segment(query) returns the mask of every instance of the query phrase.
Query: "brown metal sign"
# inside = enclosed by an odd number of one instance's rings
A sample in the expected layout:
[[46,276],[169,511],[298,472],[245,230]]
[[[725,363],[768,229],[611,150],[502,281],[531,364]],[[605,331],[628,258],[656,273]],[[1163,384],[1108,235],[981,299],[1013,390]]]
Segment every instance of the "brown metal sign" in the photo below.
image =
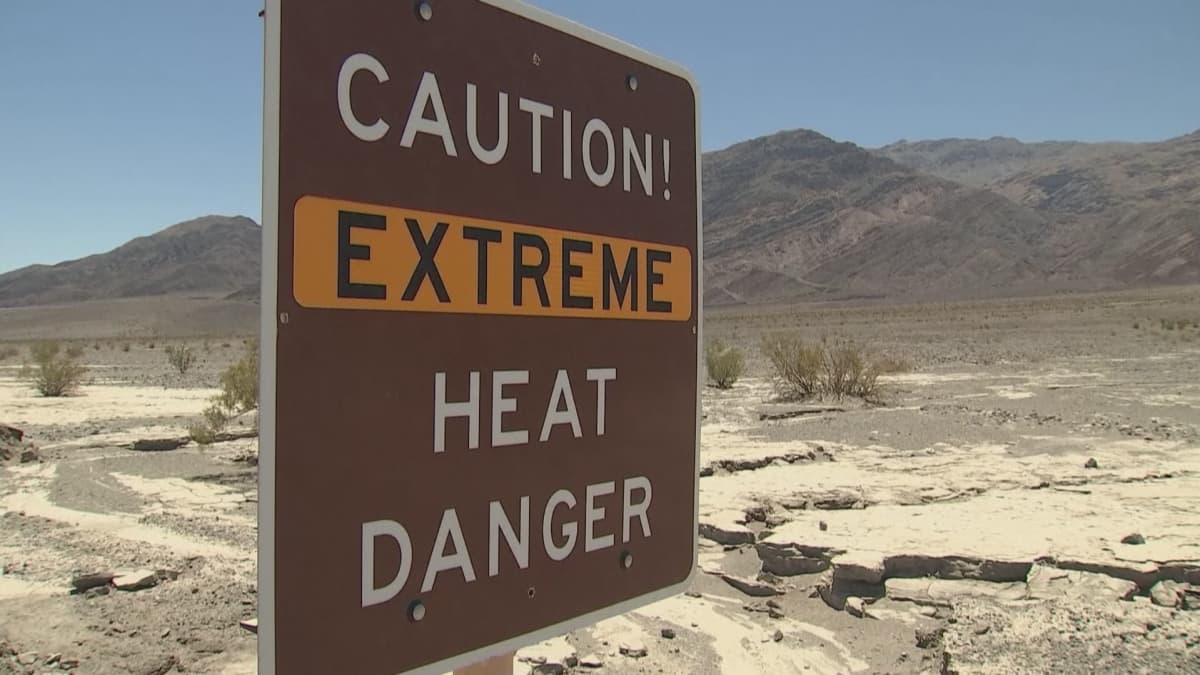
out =
[[275,0],[267,2],[264,161],[263,365],[260,474],[260,671],[265,672],[441,672],[594,622],[682,590],[695,564],[700,318],[700,191],[696,89],[686,71],[622,43],[511,0],[360,1]]

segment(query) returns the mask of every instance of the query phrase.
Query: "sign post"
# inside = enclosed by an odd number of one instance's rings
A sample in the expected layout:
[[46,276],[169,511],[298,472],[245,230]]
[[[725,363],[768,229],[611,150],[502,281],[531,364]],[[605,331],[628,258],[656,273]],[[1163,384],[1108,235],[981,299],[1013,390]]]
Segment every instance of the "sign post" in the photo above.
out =
[[700,170],[697,91],[687,71],[616,40],[512,0],[396,1],[268,0],[265,15],[263,357],[260,425],[259,644],[260,672],[438,673],[493,657],[682,591],[695,568],[701,319]]

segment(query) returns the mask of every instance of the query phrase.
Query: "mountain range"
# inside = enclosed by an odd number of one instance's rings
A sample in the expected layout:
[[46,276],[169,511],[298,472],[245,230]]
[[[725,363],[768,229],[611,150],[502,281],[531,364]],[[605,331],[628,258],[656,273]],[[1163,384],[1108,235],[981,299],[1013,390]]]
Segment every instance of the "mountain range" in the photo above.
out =
[[[1021,142],[1010,138],[903,141],[872,150],[831,139],[813,131],[793,130],[762,137],[703,155],[705,303],[711,305],[859,299],[949,299],[1200,282],[1200,132],[1154,143]],[[133,240],[109,252],[50,266],[36,265],[0,274],[0,308],[162,295],[190,295],[250,302],[257,299],[261,229],[246,217],[205,216]]]

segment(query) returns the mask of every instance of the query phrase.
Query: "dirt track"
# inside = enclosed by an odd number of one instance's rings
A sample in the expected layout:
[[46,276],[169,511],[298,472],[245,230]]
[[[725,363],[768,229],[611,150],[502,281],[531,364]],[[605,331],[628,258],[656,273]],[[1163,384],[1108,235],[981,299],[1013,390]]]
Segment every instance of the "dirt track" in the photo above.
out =
[[[1177,291],[946,306],[724,312],[710,316],[705,329],[749,350],[750,371],[731,391],[705,390],[702,458],[700,571],[689,593],[521,652],[517,673],[541,659],[583,672],[594,656],[602,672],[1076,672],[1200,671],[1200,612],[1155,605],[1149,595],[1159,581],[1200,582],[1200,328],[1165,329],[1161,320],[1200,319],[1200,293]],[[240,353],[214,339],[198,372],[180,380],[169,372],[161,345],[106,343],[84,350],[96,381],[68,400],[39,399],[15,378],[17,358],[0,363],[0,421],[24,429],[43,460],[0,468],[0,650],[0,672],[42,673],[77,659],[76,673],[254,672],[255,636],[237,623],[255,615],[254,560],[256,489],[252,439],[152,453],[128,450],[134,439],[179,437],[205,404],[220,369]],[[843,411],[808,414],[803,406],[775,403],[765,364],[755,350],[761,334],[782,329],[858,339],[913,362],[913,372],[888,378],[885,407],[828,401]],[[77,573],[119,569],[156,571],[157,585],[146,590],[68,594]],[[621,655],[621,644],[647,651],[644,657]],[[1136,532],[1145,543],[1121,543]]]

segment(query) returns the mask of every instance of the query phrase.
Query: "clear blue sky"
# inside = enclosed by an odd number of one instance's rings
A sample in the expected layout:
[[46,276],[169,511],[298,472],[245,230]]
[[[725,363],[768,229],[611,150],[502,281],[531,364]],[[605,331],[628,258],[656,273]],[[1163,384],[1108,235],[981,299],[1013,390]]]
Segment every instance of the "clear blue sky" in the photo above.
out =
[[[537,0],[536,4],[688,65],[700,81],[703,98],[703,147],[708,150],[781,129],[808,127],[839,139],[873,147],[903,138],[1014,136],[1021,139],[1157,140],[1200,129],[1200,1],[1194,0],[904,0],[760,0]],[[260,216],[261,3],[255,0],[0,0],[0,271],[100,252],[178,221],[210,213]]]

